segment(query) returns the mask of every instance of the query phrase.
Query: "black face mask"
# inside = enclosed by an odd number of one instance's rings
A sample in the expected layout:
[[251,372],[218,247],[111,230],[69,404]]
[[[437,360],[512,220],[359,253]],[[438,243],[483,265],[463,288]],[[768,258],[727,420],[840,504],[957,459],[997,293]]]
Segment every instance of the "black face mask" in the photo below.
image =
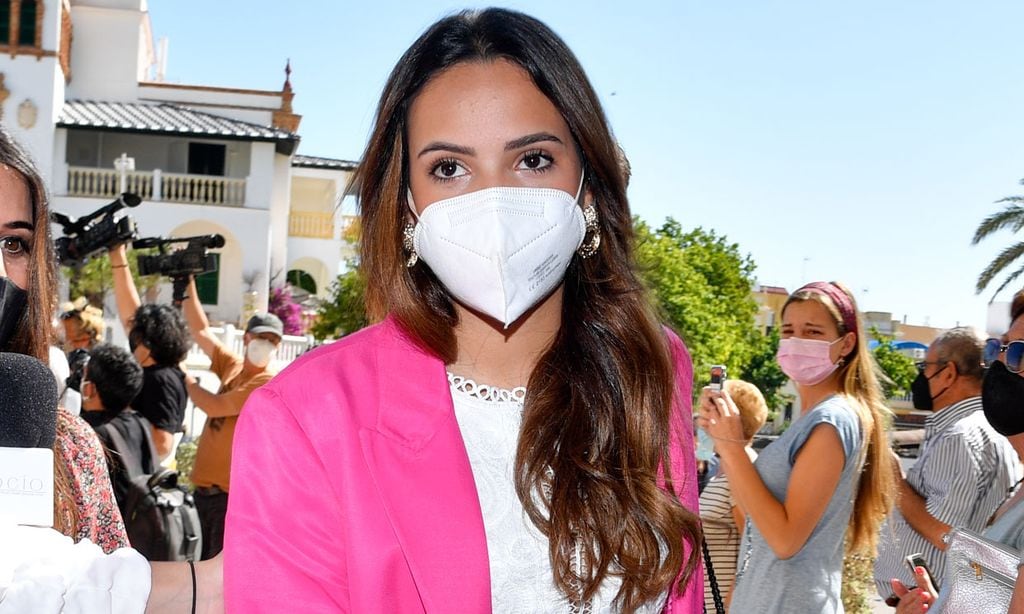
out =
[[[941,391],[933,397],[930,391],[929,382],[931,378],[927,377],[922,370],[913,382],[911,388],[912,399],[913,407],[918,410],[927,411],[934,411],[933,399],[942,395],[949,387]],[[935,377],[945,369],[945,367],[931,376]]]
[[1003,362],[995,361],[988,369],[984,377],[982,389],[982,399],[983,409],[986,419],[997,432],[1005,436],[1009,436],[1024,433],[1024,378],[1008,370]]
[[27,304],[28,293],[17,286],[6,277],[0,277],[0,349],[7,349],[11,339],[15,334],[24,314]]

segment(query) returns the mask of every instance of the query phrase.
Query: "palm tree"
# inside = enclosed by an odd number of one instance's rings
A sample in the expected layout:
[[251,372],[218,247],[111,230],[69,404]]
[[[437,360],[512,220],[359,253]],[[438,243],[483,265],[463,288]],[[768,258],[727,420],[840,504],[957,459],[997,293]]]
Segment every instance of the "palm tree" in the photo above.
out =
[[[1015,233],[1024,229],[1024,196],[1009,196],[996,201],[996,204],[1005,204],[1005,208],[1001,211],[991,214],[980,223],[972,239],[972,245],[976,245],[982,240],[1000,230],[1008,228]],[[1006,248],[982,271],[976,283],[976,294],[981,294],[997,276],[1024,256],[1024,240],[1013,244]],[[1024,264],[1007,276],[999,286],[993,295],[993,299],[1004,289],[1024,273]],[[1024,186],[1024,178],[1019,182]]]

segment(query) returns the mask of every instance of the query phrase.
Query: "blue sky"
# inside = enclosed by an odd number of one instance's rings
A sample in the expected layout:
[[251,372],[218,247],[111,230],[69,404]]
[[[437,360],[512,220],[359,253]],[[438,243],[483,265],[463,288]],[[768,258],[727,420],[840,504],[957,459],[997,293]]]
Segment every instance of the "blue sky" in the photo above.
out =
[[[853,288],[863,309],[887,311],[914,324],[984,326],[989,293],[976,298],[972,287],[979,271],[1012,237],[1006,232],[974,248],[968,244],[974,229],[1001,196],[1024,193],[1017,181],[1024,177],[1024,52],[1018,42],[1024,3],[1013,1],[930,1],[834,3],[791,0],[619,2],[565,0],[504,3],[548,22],[577,54],[600,95],[612,125],[635,170],[630,195],[633,211],[655,226],[670,215],[687,227],[702,226],[726,235],[754,258],[761,283],[793,289],[806,279],[841,279]],[[287,3],[265,0],[148,0],[155,37],[169,37],[168,82],[266,89],[280,89],[285,59],[292,58],[295,111],[303,115],[301,153],[349,159],[360,157],[380,90],[394,63],[420,32],[442,15],[479,3],[301,0]]]

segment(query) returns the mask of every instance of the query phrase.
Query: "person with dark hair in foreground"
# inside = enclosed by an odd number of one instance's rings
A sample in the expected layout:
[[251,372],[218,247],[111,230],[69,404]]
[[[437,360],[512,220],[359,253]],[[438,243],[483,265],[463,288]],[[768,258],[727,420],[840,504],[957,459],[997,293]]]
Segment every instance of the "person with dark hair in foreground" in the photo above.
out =
[[698,567],[700,536],[690,403],[693,374],[686,347],[657,318],[636,271],[631,220],[617,149],[595,92],[571,50],[547,25],[513,10],[489,9],[457,13],[432,25],[398,61],[384,89],[370,140],[355,178],[362,216],[361,267],[367,278],[367,308],[374,326],[308,353],[251,396],[239,419],[232,459],[232,485],[225,544],[225,595],[229,611],[275,611],[285,604],[294,611],[413,612],[699,612],[703,592]]
[[[113,496],[103,449],[94,431],[82,420],[59,408],[56,412],[54,451],[54,529],[20,526],[0,520],[0,568],[11,572],[0,576],[0,609],[15,612],[50,613],[66,609],[84,613],[139,612],[144,607],[153,614],[188,612],[194,599],[197,612],[216,614],[223,611],[221,558],[195,563],[194,574],[188,563],[147,563],[143,557],[130,549],[120,513]],[[0,351],[29,355],[45,363],[49,356],[56,296],[56,275],[47,198],[42,179],[27,155],[8,134],[0,128]],[[0,433],[10,426],[0,424]]]
[[151,435],[160,460],[167,458],[173,449],[175,434],[182,431],[188,397],[183,374],[179,365],[186,357],[191,344],[186,323],[179,310],[170,305],[142,304],[128,265],[126,248],[123,244],[110,249],[110,256],[115,295],[120,319],[128,335],[131,351],[143,369],[143,385],[137,398],[130,405],[152,424]]
[[[91,423],[108,452],[108,460],[115,496],[124,517],[126,511],[124,506],[132,475],[149,474],[154,472],[158,464],[150,433],[150,425],[148,421],[130,408],[129,404],[137,395],[142,386],[143,370],[131,354],[121,348],[103,344],[95,347],[85,368],[82,381],[82,411],[92,417]],[[116,435],[129,447],[123,455],[114,453]]]
[[[0,129],[0,351],[31,355],[45,364],[49,361],[53,317],[56,301],[56,263],[49,219],[48,201],[42,179],[28,156],[11,137]],[[102,447],[89,425],[79,418],[60,409],[57,413],[57,436],[54,443],[55,488],[54,507],[55,527],[75,540],[88,539],[108,552],[128,544],[126,532],[112,493]]]

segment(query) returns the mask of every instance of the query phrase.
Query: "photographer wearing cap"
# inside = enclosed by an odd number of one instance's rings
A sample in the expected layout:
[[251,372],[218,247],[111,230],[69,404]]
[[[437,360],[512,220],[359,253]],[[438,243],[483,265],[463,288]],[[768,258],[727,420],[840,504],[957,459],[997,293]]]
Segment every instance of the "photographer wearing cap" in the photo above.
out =
[[244,338],[244,357],[234,354],[217,339],[210,330],[208,320],[199,301],[192,277],[182,307],[192,337],[211,360],[210,370],[221,380],[220,390],[215,394],[203,389],[192,376],[186,375],[187,391],[193,403],[207,414],[207,420],[199,442],[191,479],[196,488],[194,495],[203,531],[203,560],[214,556],[222,550],[224,523],[227,505],[232,444],[236,422],[243,405],[253,391],[269,381],[273,375],[269,368],[283,335],[283,324],[277,316],[267,313],[255,314],[247,323]]
[[143,369],[143,388],[130,406],[152,424],[152,439],[159,458],[163,460],[169,456],[174,447],[174,435],[182,431],[187,400],[183,374],[178,364],[186,358],[190,345],[187,327],[180,313],[169,305],[142,304],[128,264],[126,246],[122,243],[109,250],[115,296],[119,317],[127,333],[131,351]]

